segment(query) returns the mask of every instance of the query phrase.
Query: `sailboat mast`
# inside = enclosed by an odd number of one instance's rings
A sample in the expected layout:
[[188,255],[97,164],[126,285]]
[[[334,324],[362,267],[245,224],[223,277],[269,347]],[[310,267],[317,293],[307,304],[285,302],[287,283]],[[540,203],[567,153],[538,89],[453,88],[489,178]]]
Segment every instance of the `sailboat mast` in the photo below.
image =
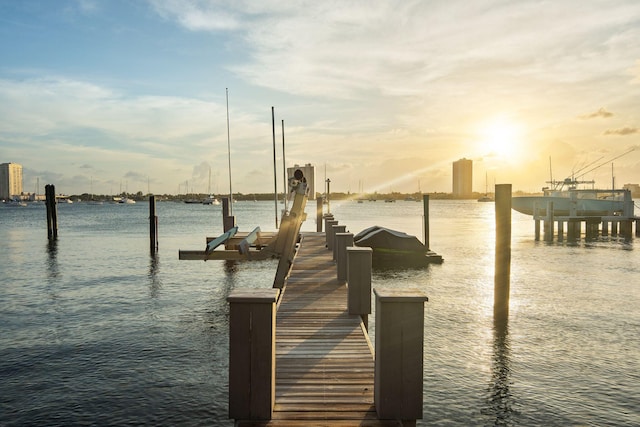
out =
[[227,125],[227,131],[228,153],[228,162],[229,184],[229,207],[230,215],[233,215],[233,204],[232,187],[231,168],[230,145],[230,128],[229,121],[228,92],[228,88],[226,88],[226,103]]
[[284,199],[285,211],[288,211],[288,202],[287,198],[288,188],[287,171],[286,168],[285,149],[285,145],[284,124],[284,120],[281,121],[282,125],[282,140],[283,162],[283,170],[284,182],[283,180],[284,192],[283,190]]
[[273,148],[273,156],[274,178],[274,190],[275,212],[275,222],[276,230],[278,227],[278,196],[277,192],[276,157],[276,153],[275,130],[275,125],[274,108],[272,105],[272,126]]

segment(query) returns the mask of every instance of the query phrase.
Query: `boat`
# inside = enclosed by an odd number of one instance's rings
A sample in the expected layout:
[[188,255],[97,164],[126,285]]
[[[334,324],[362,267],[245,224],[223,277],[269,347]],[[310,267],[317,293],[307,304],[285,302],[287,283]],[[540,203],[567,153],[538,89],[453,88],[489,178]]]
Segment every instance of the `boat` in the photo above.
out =
[[136,202],[135,200],[124,197],[119,199],[118,203],[123,204],[135,204]]
[[[594,181],[581,181],[571,178],[567,178],[561,181],[546,181],[552,186],[543,188],[543,194],[538,196],[518,196],[512,198],[512,210],[528,215],[546,215],[546,210],[549,202],[553,202],[553,216],[611,216],[624,214],[625,198],[631,200],[629,190],[603,189],[593,189]],[[591,184],[592,188],[579,188],[579,186]]]
[[487,175],[486,173],[485,176],[485,192],[484,196],[481,197],[476,201],[481,202],[494,202],[494,200],[493,198],[489,196],[488,192]]
[[202,202],[202,204],[207,205],[219,205],[220,203],[220,201],[213,195],[209,195],[209,196],[205,198]]
[[6,200],[3,200],[3,204],[8,207],[26,207],[27,205],[25,202],[19,199],[10,199]]
[[406,233],[379,226],[373,226],[363,230],[354,236],[354,245],[360,247],[370,247],[372,250],[372,262],[374,267],[420,267],[425,266],[431,263],[443,263],[442,257],[430,250],[415,236],[406,234]]

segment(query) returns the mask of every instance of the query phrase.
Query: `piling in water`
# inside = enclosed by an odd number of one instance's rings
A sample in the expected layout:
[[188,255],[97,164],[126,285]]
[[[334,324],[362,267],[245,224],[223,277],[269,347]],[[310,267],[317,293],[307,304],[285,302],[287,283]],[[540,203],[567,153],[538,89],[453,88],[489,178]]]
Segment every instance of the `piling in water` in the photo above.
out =
[[150,236],[150,250],[152,254],[156,254],[158,247],[158,218],[156,214],[156,203],[154,195],[149,195],[149,214]]
[[57,212],[57,204],[55,196],[55,186],[50,184],[45,186],[46,207],[47,217],[47,223],[48,239],[53,240],[57,239],[58,235]]
[[511,184],[500,184],[495,186],[495,206],[496,228],[495,259],[494,294],[494,320],[499,321],[507,321],[509,312],[510,274],[511,244]]

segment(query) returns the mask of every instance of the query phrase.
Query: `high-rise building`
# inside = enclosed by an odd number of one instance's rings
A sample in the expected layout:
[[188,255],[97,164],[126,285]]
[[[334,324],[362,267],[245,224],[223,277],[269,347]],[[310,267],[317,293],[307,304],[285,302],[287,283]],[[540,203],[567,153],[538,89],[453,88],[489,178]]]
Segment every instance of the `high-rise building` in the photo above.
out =
[[9,199],[15,196],[21,195],[23,188],[22,165],[14,163],[2,163],[0,166],[0,199]]
[[305,165],[300,167],[297,163],[292,167],[287,168],[287,175],[288,179],[292,178],[296,170],[299,169],[303,172],[303,174],[306,179],[309,190],[308,194],[310,200],[315,200],[315,168],[309,162]]
[[453,190],[452,192],[454,197],[463,198],[467,198],[472,196],[472,160],[464,158],[457,161],[453,162]]

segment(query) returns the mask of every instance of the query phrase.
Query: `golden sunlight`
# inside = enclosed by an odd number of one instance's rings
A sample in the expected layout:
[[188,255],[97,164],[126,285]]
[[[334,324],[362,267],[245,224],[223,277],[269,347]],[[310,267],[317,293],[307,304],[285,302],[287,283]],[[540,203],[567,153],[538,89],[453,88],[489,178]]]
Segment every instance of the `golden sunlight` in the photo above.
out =
[[483,156],[490,156],[505,159],[512,160],[522,154],[520,151],[523,143],[523,130],[521,125],[517,122],[505,116],[499,116],[488,121],[482,124],[479,130],[479,148]]

